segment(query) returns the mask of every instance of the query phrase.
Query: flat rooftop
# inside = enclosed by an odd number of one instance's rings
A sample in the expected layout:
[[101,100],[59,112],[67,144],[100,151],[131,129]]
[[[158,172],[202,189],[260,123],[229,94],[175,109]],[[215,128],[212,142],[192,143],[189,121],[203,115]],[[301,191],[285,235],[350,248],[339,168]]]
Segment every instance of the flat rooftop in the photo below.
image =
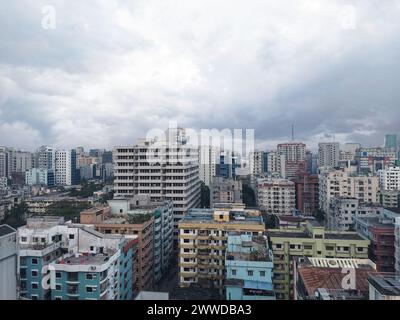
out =
[[[394,228],[394,223],[382,223],[382,217],[368,216],[363,217],[361,216],[362,217],[357,217],[357,220],[368,224],[368,226],[371,226],[379,228]],[[390,219],[385,219],[388,220]]]
[[7,225],[0,225],[0,237],[10,234],[15,233],[16,231],[15,229]]
[[107,262],[110,258],[110,257],[114,255],[116,251],[114,251],[108,250],[106,253],[102,254],[84,254],[77,256],[73,256],[65,258],[58,262],[57,263],[57,264],[78,265],[101,265]]
[[325,239],[345,240],[365,240],[365,238],[361,237],[359,234],[355,233],[325,233]]
[[376,290],[380,292],[381,294],[391,296],[400,296],[400,276],[396,276],[395,274],[373,274],[368,278],[368,282],[374,286]]

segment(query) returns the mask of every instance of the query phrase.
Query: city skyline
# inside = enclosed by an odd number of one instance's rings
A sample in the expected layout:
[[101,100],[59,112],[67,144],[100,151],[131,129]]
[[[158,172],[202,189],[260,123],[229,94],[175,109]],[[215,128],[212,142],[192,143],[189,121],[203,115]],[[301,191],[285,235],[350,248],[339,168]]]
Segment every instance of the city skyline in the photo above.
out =
[[[129,4],[123,1],[88,1],[74,5],[58,1],[19,1],[8,2],[0,16],[0,37],[0,145],[9,145],[28,150],[33,146],[54,145],[62,148],[83,145],[89,148],[110,148],[116,145],[131,145],[146,132],[154,128],[166,128],[169,121],[176,120],[180,126],[196,128],[250,128],[255,130],[258,144],[262,147],[269,147],[291,139],[291,124],[295,124],[296,139],[310,145],[333,140],[333,134],[338,142],[359,142],[365,145],[382,145],[384,133],[398,133],[397,109],[399,73],[398,16],[400,7],[397,1],[371,1],[367,3],[331,1],[323,6],[317,1],[275,2],[258,0],[251,6],[237,2],[180,3],[173,1],[136,1]],[[50,29],[43,28],[43,20],[49,12],[47,5],[54,9],[56,25]]]

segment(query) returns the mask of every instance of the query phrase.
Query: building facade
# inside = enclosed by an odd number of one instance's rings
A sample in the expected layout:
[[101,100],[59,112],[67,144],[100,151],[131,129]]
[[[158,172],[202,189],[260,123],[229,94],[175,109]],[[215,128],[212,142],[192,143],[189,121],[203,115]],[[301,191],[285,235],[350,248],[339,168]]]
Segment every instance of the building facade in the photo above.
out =
[[226,300],[275,300],[275,295],[273,289],[272,277],[273,261],[272,251],[269,250],[266,237],[262,236],[242,235],[230,234],[228,236],[225,262],[226,270],[225,291],[226,289]]
[[200,187],[198,155],[198,150],[187,147],[183,144],[174,145],[164,144],[160,145],[155,143],[155,141],[142,141],[138,145],[131,147],[116,147],[113,152],[114,160],[114,182],[115,198],[130,198],[139,194],[150,195],[152,201],[161,201],[168,200],[173,202],[174,210],[174,233],[177,239],[178,232],[177,225],[190,208],[197,207],[200,203]]
[[257,179],[257,193],[256,191],[257,198],[257,204],[260,209],[265,210],[268,214],[283,215],[291,215],[295,207],[295,183],[291,181],[284,179],[276,179],[273,178],[269,179]]
[[16,230],[8,225],[0,225],[0,293],[0,300],[17,300],[17,257],[16,234]]
[[294,281],[293,277],[294,265],[294,258],[301,256],[320,258],[345,258],[368,259],[368,252],[369,240],[363,238],[355,232],[341,232],[329,231],[314,222],[310,221],[305,225],[298,229],[268,229],[267,233],[274,256],[274,289],[278,299],[294,299]]
[[92,228],[77,224],[65,223],[62,217],[36,217],[27,219],[27,225],[19,228],[17,233],[18,249],[18,272],[20,297],[35,300],[110,300],[133,299],[132,295],[134,283],[133,273],[134,267],[134,255],[137,237],[133,236],[107,235],[97,232]]
[[211,209],[192,209],[179,224],[179,270],[179,287],[190,287],[193,283],[202,287],[218,290],[221,295],[224,295],[224,285],[226,270],[225,265],[226,251],[228,236],[229,232],[236,232],[240,234],[250,234],[254,236],[262,236],[265,230],[264,222],[260,213],[258,210],[247,210],[242,206],[238,206],[234,204]]
[[339,162],[340,146],[338,142],[331,142],[329,143],[319,143],[318,148],[318,166],[321,167],[337,167]]
[[214,177],[211,184],[210,193],[210,202],[211,208],[214,203],[242,203],[242,183],[240,180],[226,179],[222,177]]

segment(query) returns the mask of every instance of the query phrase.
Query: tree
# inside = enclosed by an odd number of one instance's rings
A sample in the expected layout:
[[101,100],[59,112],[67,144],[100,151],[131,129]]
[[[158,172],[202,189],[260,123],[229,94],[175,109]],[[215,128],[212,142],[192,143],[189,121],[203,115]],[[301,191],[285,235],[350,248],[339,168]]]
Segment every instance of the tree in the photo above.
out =
[[199,205],[203,208],[210,208],[210,190],[208,186],[206,186],[204,182],[202,182],[201,187],[201,205]]
[[322,223],[325,219],[325,215],[326,215],[324,211],[319,209],[315,212],[314,216],[319,223]]
[[9,210],[6,211],[5,216],[2,222],[0,223],[9,225],[12,227],[17,228],[26,224],[26,217],[28,213],[28,205],[23,200],[22,202],[16,205]]
[[246,207],[256,207],[256,199],[255,194],[253,189],[246,184],[243,184],[242,194],[244,205],[245,203]]
[[71,220],[75,222],[79,221],[80,216],[80,212],[85,210],[91,207],[90,202],[82,201],[72,201],[65,200],[61,201],[55,202],[49,206],[46,210],[46,215],[61,216],[65,218],[65,220]]

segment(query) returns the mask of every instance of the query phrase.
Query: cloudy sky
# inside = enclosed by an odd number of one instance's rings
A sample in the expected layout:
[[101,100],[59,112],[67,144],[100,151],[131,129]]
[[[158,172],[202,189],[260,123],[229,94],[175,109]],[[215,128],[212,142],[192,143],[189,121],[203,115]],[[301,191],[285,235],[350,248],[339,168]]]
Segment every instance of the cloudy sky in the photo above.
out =
[[[180,126],[194,128],[254,128],[258,144],[269,148],[279,142],[290,140],[291,124],[295,123],[297,139],[313,145],[320,141],[331,141],[334,133],[337,141],[382,145],[384,133],[400,133],[400,0],[329,0],[282,0],[278,1],[258,0],[245,1],[225,0],[87,0],[83,1],[51,0],[2,0],[0,11],[0,144],[32,150],[42,144],[66,147],[81,145],[88,147],[108,147],[133,143],[152,128],[167,128],[169,120],[176,120]],[[46,5],[51,5],[56,13],[54,26],[52,12]]]

